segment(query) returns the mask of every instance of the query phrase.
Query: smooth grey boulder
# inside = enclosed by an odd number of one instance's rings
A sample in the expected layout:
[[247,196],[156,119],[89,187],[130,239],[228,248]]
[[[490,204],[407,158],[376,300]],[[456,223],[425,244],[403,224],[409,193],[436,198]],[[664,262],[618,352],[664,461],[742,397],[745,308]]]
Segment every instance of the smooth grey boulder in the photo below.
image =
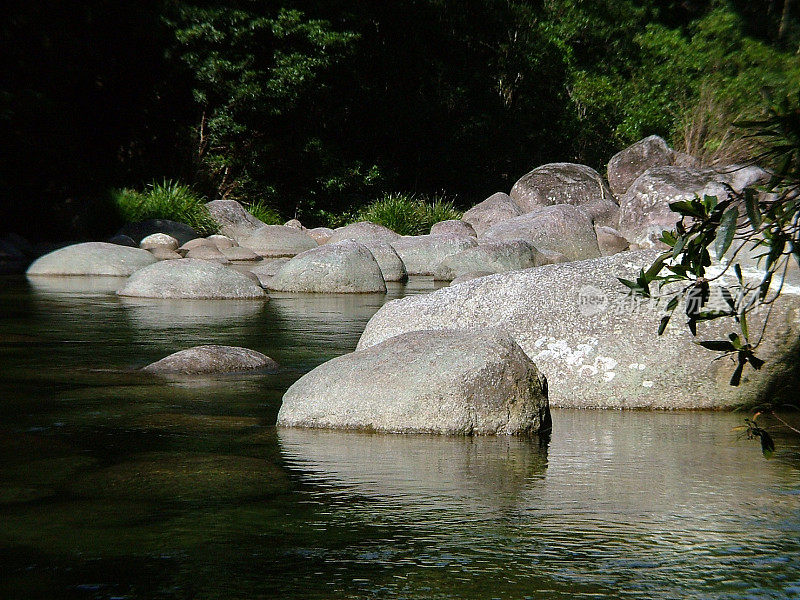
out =
[[477,237],[477,234],[472,225],[462,220],[448,220],[444,221],[438,222],[431,226],[430,235],[448,235],[472,237]]
[[268,298],[263,289],[244,274],[216,262],[187,258],[180,260],[162,261],[139,270],[132,275],[124,287],[117,292],[119,296],[150,298],[227,299],[263,299]]
[[162,233],[156,233],[147,236],[140,241],[139,247],[143,249],[150,250],[157,248],[162,248],[168,250],[176,250],[179,246],[178,240],[172,236]]
[[240,241],[240,245],[249,248],[262,257],[276,258],[281,257],[290,257],[318,246],[317,242],[303,231],[296,228],[276,225],[265,225]]
[[27,274],[35,276],[44,275],[60,276],[85,275],[112,276],[128,276],[139,269],[155,263],[156,259],[147,250],[103,242],[85,242],[64,247],[49,253],[39,258],[32,263],[27,270]]
[[546,206],[567,204],[579,207],[597,224],[616,226],[619,207],[613,194],[599,173],[587,166],[573,163],[549,163],[536,168],[519,179],[512,188],[509,196],[524,214]]
[[416,331],[395,337],[373,347],[336,358],[321,365],[297,381],[285,394],[278,416],[278,425],[284,427],[303,427],[403,433],[430,433],[460,435],[506,434],[511,435],[533,434],[550,427],[547,385],[534,364],[507,334],[492,329],[476,332],[450,331]]
[[291,227],[302,230],[305,230],[305,228],[302,224],[298,219],[291,219],[284,224],[284,226]]
[[220,251],[224,256],[224,257],[230,261],[260,261],[261,257],[247,247],[230,247],[220,249]]
[[154,247],[148,251],[159,261],[164,260],[176,260],[184,258],[177,251],[162,247]]
[[435,267],[433,274],[435,280],[449,281],[471,272],[497,273],[534,267],[540,264],[538,260],[539,252],[530,243],[520,240],[514,240],[506,242],[484,242],[472,248],[468,248],[446,258]]
[[602,256],[607,256],[621,252],[629,249],[629,242],[616,229],[606,226],[596,226],[595,231],[598,243]]
[[673,230],[680,216],[669,208],[670,203],[694,199],[697,196],[712,195],[721,200],[727,198],[730,193],[730,188],[724,176],[713,170],[697,170],[674,166],[664,166],[650,169],[641,175],[620,199],[619,225],[618,230],[625,238],[641,247],[652,247],[660,245],[658,241],[663,230]]
[[639,176],[649,169],[655,167],[673,165],[674,153],[663,138],[655,135],[643,139],[624,149],[613,156],[607,164],[607,173],[610,190],[618,197],[625,193]]
[[218,262],[222,264],[227,264],[230,262],[226,256],[212,243],[208,245],[200,245],[189,249],[185,256],[186,258],[190,258]]
[[266,355],[256,351],[240,347],[217,345],[201,345],[177,352],[144,367],[140,370],[157,374],[198,374],[221,373],[259,369],[278,371],[278,364]]
[[477,240],[471,237],[440,235],[424,235],[420,236],[405,236],[390,243],[405,265],[408,275],[433,275],[434,268],[446,258],[465,249],[477,246]]
[[[732,325],[728,322],[708,322],[698,325],[698,338],[692,336],[680,315],[684,309],[680,306],[662,336],[657,335],[664,305],[633,301],[617,277],[632,279],[659,255],[656,251],[628,252],[601,258],[493,275],[435,291],[423,296],[411,296],[385,304],[369,321],[357,347],[360,351],[412,330],[457,329],[476,332],[491,326],[509,333],[548,378],[551,406],[567,407],[685,409],[732,407],[745,400],[755,402],[771,394],[792,393],[786,389],[787,373],[798,373],[797,353],[800,348],[800,298],[796,293],[785,295],[775,307],[758,355],[767,361],[759,372],[747,368],[739,388],[728,385],[736,362],[732,359],[714,360],[718,355],[699,346],[696,341],[725,339]],[[751,331],[760,330],[766,310],[749,318]]]
[[521,215],[522,211],[520,209],[507,194],[501,192],[497,192],[464,213],[462,220],[471,225],[476,233],[480,237],[489,228],[498,223]]
[[245,238],[249,236],[265,224],[251,214],[238,202],[234,200],[215,200],[205,204],[214,220],[220,225],[220,232],[224,235],[240,242]]
[[155,233],[163,233],[171,236],[178,240],[179,245],[199,236],[192,227],[183,223],[164,219],[152,219],[139,222],[126,224],[117,233],[117,235],[127,235],[138,245],[143,238]]
[[369,249],[379,266],[386,282],[395,282],[408,280],[408,276],[405,265],[402,260],[392,246],[386,242],[368,241],[363,244]]
[[570,260],[581,260],[601,256],[591,218],[581,209],[565,203],[541,208],[523,215],[498,223],[483,233],[482,240],[501,241],[525,240],[539,250],[547,250],[563,254]]
[[747,187],[763,185],[769,182],[772,176],[770,172],[762,168],[755,165],[728,165],[714,167],[714,171],[720,174],[721,178],[737,193],[741,193]]
[[195,238],[186,242],[179,247],[179,250],[188,251],[203,247],[206,248],[218,249],[217,244],[212,240],[208,238]]
[[455,278],[451,281],[450,285],[457,285],[461,283],[482,277],[495,274],[494,272],[478,271],[475,271],[466,273]]
[[267,288],[270,281],[283,265],[287,263],[290,259],[288,258],[277,258],[279,259],[265,260],[260,264],[249,270],[256,276],[262,287]]
[[401,237],[399,234],[384,226],[366,221],[354,223],[335,229],[329,238],[327,243],[335,243],[347,239],[352,239],[361,243],[378,241],[391,242]]
[[543,249],[538,249],[539,253],[539,258],[540,266],[546,264],[558,264],[568,262],[571,260],[562,253],[542,248]]
[[334,230],[330,228],[324,227],[316,227],[318,228],[307,229],[305,232],[320,245],[322,245],[328,242],[333,234]]
[[367,247],[351,239],[335,243],[330,243],[299,254],[284,264],[268,283],[268,289],[287,292],[332,293],[386,293],[386,286],[380,267]]
[[211,242],[220,250],[239,246],[237,241],[227,236],[219,234],[214,234],[207,237],[206,239]]

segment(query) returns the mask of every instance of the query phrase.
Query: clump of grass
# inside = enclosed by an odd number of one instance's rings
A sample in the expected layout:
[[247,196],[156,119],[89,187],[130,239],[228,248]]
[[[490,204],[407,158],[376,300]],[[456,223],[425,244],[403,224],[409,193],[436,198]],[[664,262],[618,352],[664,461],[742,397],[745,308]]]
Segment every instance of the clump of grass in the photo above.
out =
[[262,200],[251,202],[245,205],[246,210],[252,215],[267,225],[280,225],[284,222],[279,212],[275,209],[263,201]]
[[441,196],[428,197],[404,193],[390,193],[362,208],[357,214],[354,221],[370,221],[387,227],[402,235],[421,235],[429,233],[432,225],[443,220],[460,219],[462,214],[455,206],[453,202]]
[[219,225],[212,217],[205,205],[204,199],[195,193],[189,186],[167,179],[160,182],[154,182],[148,185],[143,192],[130,189],[114,190],[111,195],[112,200],[122,218],[127,222],[136,222],[151,219],[165,219],[184,223],[190,226],[199,234],[204,236],[219,232]]

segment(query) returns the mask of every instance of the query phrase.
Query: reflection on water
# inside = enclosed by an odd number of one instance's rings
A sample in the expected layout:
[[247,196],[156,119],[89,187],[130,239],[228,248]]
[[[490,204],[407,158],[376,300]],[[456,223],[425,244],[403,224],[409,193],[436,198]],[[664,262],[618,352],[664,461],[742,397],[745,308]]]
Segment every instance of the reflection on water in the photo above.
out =
[[[323,361],[352,350],[367,320],[387,299],[433,289],[431,278],[414,278],[407,287],[393,285],[386,295],[342,296],[275,295],[269,302],[127,302],[98,287],[45,290],[16,277],[0,286],[0,434],[0,598],[564,598],[788,598],[800,596],[800,447],[797,438],[779,437],[776,458],[763,460],[756,443],[738,439],[731,429],[743,416],[734,414],[554,410],[552,440],[381,435],[274,429],[281,394],[301,375]],[[132,371],[173,351],[203,343],[242,345],[271,355],[282,365],[278,374],[245,373],[182,381],[163,380]]]

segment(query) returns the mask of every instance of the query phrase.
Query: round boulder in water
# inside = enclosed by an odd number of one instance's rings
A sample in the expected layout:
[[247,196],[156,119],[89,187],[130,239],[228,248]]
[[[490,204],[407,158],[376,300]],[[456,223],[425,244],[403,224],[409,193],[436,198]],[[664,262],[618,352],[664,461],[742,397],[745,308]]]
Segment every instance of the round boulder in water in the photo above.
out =
[[268,356],[256,351],[240,347],[217,345],[201,345],[174,353],[143,368],[142,371],[159,374],[189,374],[220,373],[261,369],[276,371],[279,365]]
[[303,231],[296,228],[276,225],[265,225],[243,240],[240,240],[240,245],[249,248],[262,257],[268,257],[272,258],[294,256],[300,253],[318,246],[317,242]]
[[49,253],[36,260],[27,270],[27,274],[36,276],[43,275],[59,276],[86,275],[109,276],[128,276],[139,269],[155,263],[156,259],[147,250],[103,242],[85,242],[64,247]]
[[142,269],[132,275],[125,286],[117,293],[122,296],[153,298],[228,299],[260,299],[267,298],[264,290],[250,279],[247,275],[218,263],[198,259],[187,258],[180,260],[163,261]]
[[367,247],[351,239],[325,245],[299,254],[283,265],[268,283],[269,289],[278,291],[324,293],[367,293],[386,292],[386,285],[379,265]]
[[364,350],[344,355],[322,364],[292,385],[284,396],[278,419],[278,426],[343,429],[400,433],[430,433],[464,435],[479,434],[533,434],[550,427],[549,408],[545,381],[534,364],[508,334],[493,329],[475,332],[453,331],[416,331],[397,336]]

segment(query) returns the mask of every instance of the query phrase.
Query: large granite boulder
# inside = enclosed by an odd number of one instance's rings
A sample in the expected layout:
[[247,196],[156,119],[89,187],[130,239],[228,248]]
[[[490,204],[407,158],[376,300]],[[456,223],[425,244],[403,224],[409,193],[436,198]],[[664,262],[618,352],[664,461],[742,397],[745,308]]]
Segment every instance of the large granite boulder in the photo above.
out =
[[629,243],[620,232],[613,228],[606,226],[596,226],[595,231],[599,247],[602,255],[607,256],[621,252],[629,249]]
[[480,236],[489,228],[498,223],[521,215],[523,213],[508,195],[502,192],[497,192],[464,213],[461,220],[471,225],[478,236]]
[[664,166],[650,169],[637,178],[625,194],[620,198],[619,231],[629,241],[643,247],[657,246],[662,230],[673,230],[680,216],[669,208],[670,203],[694,199],[697,196],[712,195],[721,200],[729,196],[730,190],[726,177],[713,170],[697,170],[674,166]]
[[601,256],[592,220],[582,209],[566,204],[560,204],[541,208],[523,215],[498,223],[483,233],[482,240],[501,241],[524,240],[540,250],[546,250],[562,254],[570,260],[581,260]]
[[607,173],[609,185],[612,192],[618,197],[625,193],[636,179],[647,170],[654,167],[673,165],[674,153],[661,137],[654,135],[643,139],[615,154],[610,160],[607,166]]
[[737,165],[718,166],[714,167],[714,171],[720,174],[722,180],[728,184],[735,192],[740,193],[747,187],[762,185],[767,184],[772,177],[772,173],[756,165]]
[[380,241],[389,243],[401,237],[399,234],[384,226],[366,221],[354,223],[335,229],[328,239],[327,243],[335,243],[343,240],[350,239],[363,243]]
[[326,227],[315,227],[317,228],[307,229],[305,232],[320,245],[327,243],[330,239],[334,232],[334,230],[330,228]]
[[276,225],[264,225],[249,236],[239,241],[240,245],[249,248],[262,257],[274,258],[295,256],[300,253],[318,246],[317,242],[303,231],[296,228]]
[[157,374],[197,374],[220,373],[258,369],[277,371],[278,365],[275,361],[260,352],[240,347],[217,345],[202,345],[176,352],[144,367],[140,370]]
[[151,219],[134,223],[128,223],[119,230],[116,235],[127,235],[138,245],[144,237],[157,233],[163,233],[171,236],[177,240],[180,245],[198,236],[194,229],[188,225],[179,222],[163,219]]
[[155,257],[147,250],[103,242],[85,242],[64,247],[49,253],[39,258],[31,264],[27,270],[27,274],[35,276],[44,275],[60,276],[85,275],[112,276],[128,276],[137,270],[157,262]]
[[[696,339],[687,329],[680,306],[662,336],[657,334],[664,307],[631,299],[617,277],[632,279],[659,254],[654,251],[635,251],[587,261],[545,266],[483,277],[422,296],[412,296],[386,303],[370,320],[357,346],[360,351],[412,330],[452,330],[479,331],[489,327],[509,332],[548,379],[552,406],[585,408],[596,407],[621,408],[689,409],[731,407],[743,401],[755,402],[767,396],[794,393],[786,388],[787,374],[797,375],[799,365],[796,359],[800,346],[800,296],[786,293],[773,309],[766,335],[757,353],[767,362],[759,372],[746,367],[742,384],[735,388],[728,384],[735,365],[734,359],[714,360],[718,355],[699,346],[696,341],[726,339],[731,322],[701,322]],[[766,311],[750,316],[750,331],[759,331]]]
[[471,237],[442,235],[423,235],[419,236],[408,236],[399,238],[390,243],[402,260],[406,268],[408,275],[433,275],[434,268],[446,258],[467,248],[478,246],[476,239]]
[[371,252],[378,264],[383,275],[384,281],[391,282],[406,281],[408,277],[405,265],[395,250],[389,243],[376,241],[368,241],[363,243]]
[[473,227],[468,223],[462,220],[446,220],[433,224],[430,231],[430,235],[448,235],[472,237],[477,237],[477,234]]
[[197,259],[185,258],[181,260],[162,261],[139,270],[134,273],[123,288],[117,292],[121,296],[152,298],[225,299],[263,299],[267,296],[262,288],[251,280],[247,275],[218,263]]
[[324,428],[401,433],[430,433],[464,435],[503,434],[533,434],[550,427],[546,383],[534,364],[508,335],[500,331],[487,330],[471,333],[460,331],[417,331],[398,336],[364,350],[338,357],[319,366],[292,385],[284,396],[278,419],[278,426]]
[[386,292],[386,285],[379,265],[367,247],[352,240],[346,240],[334,243],[329,243],[297,255],[282,266],[268,283],[269,289],[288,292],[327,293],[379,293]]
[[291,258],[277,258],[279,259],[266,260],[256,266],[251,268],[250,272],[256,276],[262,287],[267,288],[272,278]]
[[616,226],[618,211],[618,204],[611,191],[599,173],[587,166],[570,163],[550,163],[539,167],[526,174],[515,183],[509,195],[524,214],[545,206],[565,204],[576,206],[584,210],[596,224]]
[[435,267],[433,274],[435,280],[449,281],[472,272],[497,273],[534,267],[540,264],[538,260],[539,252],[527,242],[519,240],[504,242],[482,242],[477,246],[469,248],[446,258]]
[[239,242],[253,234],[256,230],[265,225],[262,221],[258,219],[248,212],[240,203],[234,200],[215,200],[205,204],[211,215],[220,225],[220,232],[224,235],[233,239]]

